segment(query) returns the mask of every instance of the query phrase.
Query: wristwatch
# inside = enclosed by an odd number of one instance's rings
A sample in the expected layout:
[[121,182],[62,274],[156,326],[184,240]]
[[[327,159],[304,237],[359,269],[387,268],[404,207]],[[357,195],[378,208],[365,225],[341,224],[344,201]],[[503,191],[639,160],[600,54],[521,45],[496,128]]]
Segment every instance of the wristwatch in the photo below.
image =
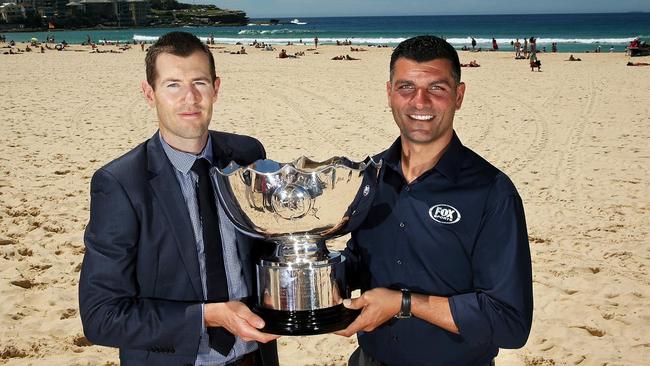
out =
[[402,289],[401,291],[402,295],[401,307],[399,313],[398,313],[394,316],[399,319],[406,319],[411,317],[412,316],[411,311],[411,295],[410,291],[406,289]]

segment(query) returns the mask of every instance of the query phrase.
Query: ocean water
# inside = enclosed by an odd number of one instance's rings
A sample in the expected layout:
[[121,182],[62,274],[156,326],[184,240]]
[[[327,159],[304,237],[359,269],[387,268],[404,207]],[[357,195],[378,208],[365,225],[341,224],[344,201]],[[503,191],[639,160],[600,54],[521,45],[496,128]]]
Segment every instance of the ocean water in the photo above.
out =
[[113,30],[88,30],[27,33],[5,33],[8,40],[25,41],[35,38],[43,40],[49,35],[54,35],[57,42],[65,40],[70,43],[80,43],[85,41],[88,34],[96,42],[103,40],[111,42],[155,41],[158,36],[173,30],[190,31],[205,40],[212,35],[217,43],[250,43],[254,40],[275,44],[297,43],[301,41],[312,45],[314,37],[318,37],[321,44],[331,44],[348,39],[355,45],[382,44],[393,46],[409,37],[422,34],[434,34],[445,38],[456,47],[471,46],[471,36],[477,40],[477,47],[490,48],[493,36],[497,41],[501,51],[511,51],[510,42],[518,38],[523,42],[523,38],[536,37],[539,50],[545,47],[550,51],[552,42],[558,42],[559,52],[581,52],[595,50],[599,45],[604,52],[613,47],[616,52],[623,52],[627,44],[637,36],[650,40],[650,13],[611,13],[607,14],[560,14],[504,15],[439,16],[336,17],[302,18],[292,24],[292,19],[282,19],[279,25],[258,24],[264,20],[253,19],[249,26],[219,27],[137,28]]

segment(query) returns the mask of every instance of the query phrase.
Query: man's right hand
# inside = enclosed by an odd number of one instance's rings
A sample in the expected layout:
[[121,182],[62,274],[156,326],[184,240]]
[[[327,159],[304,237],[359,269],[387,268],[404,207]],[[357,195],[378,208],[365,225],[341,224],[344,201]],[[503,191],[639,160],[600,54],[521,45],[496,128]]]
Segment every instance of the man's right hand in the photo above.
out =
[[230,301],[223,303],[209,303],[204,305],[204,320],[207,327],[223,327],[233,334],[245,341],[256,341],[264,343],[277,339],[280,336],[261,332],[258,329],[264,328],[264,321],[250,310],[246,305],[238,301]]

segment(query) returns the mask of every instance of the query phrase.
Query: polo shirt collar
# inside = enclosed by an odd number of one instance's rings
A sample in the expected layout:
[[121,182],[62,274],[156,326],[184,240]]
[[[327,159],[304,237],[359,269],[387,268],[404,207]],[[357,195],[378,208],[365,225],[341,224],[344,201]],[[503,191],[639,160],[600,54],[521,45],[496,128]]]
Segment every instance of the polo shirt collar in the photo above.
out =
[[159,131],[158,135],[164,151],[169,160],[174,167],[183,174],[187,174],[197,159],[203,158],[207,159],[213,166],[213,154],[211,137],[209,134],[206,145],[199,155],[197,155],[177,150],[170,146],[162,137]]
[[[437,164],[432,168],[440,173],[448,179],[456,183],[456,181],[460,171],[464,157],[464,147],[454,130],[451,140]],[[383,159],[386,165],[396,172],[403,176],[400,162],[402,146],[401,137],[396,139],[396,140],[383,155]]]

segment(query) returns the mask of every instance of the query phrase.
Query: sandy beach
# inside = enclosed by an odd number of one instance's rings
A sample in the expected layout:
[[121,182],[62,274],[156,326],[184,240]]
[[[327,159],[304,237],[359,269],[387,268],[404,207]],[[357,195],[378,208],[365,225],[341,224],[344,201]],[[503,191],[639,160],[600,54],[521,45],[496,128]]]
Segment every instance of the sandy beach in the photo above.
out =
[[[650,67],[628,67],[625,54],[576,54],[582,62],[565,62],[569,54],[539,54],[543,72],[531,72],[527,60],[514,60],[512,52],[460,52],[461,63],[476,60],[482,67],[462,69],[467,88],[463,107],[456,115],[455,128],[461,140],[510,176],[524,200],[533,262],[535,309],[533,328],[527,345],[521,350],[501,350],[496,365],[644,365],[650,358],[650,233]],[[139,87],[144,75],[144,53],[138,47],[122,53],[89,54],[87,49],[75,45],[76,51],[0,55],[0,294],[0,365],[118,365],[118,350],[89,344],[83,336],[78,312],[77,285],[83,252],[83,232],[88,219],[90,178],[95,170],[151,136],[157,128],[155,112],[147,107]],[[211,128],[255,136],[263,142],[271,159],[288,161],[303,154],[319,160],[341,154],[358,160],[387,148],[399,134],[386,103],[385,85],[391,48],[365,48],[366,52],[351,52],[349,46],[320,46],[317,54],[307,46],[285,46],[290,53],[305,51],[304,57],[279,60],[276,53],[247,47],[248,55],[228,54],[241,46],[227,45],[213,49],[222,86]],[[303,337],[284,337],[279,340],[281,365],[344,365],[357,340],[330,335]],[[336,62],[330,58],[343,53],[361,60]],[[346,237],[330,241],[332,249],[344,246]],[[632,61],[650,62],[650,57],[638,57]]]

